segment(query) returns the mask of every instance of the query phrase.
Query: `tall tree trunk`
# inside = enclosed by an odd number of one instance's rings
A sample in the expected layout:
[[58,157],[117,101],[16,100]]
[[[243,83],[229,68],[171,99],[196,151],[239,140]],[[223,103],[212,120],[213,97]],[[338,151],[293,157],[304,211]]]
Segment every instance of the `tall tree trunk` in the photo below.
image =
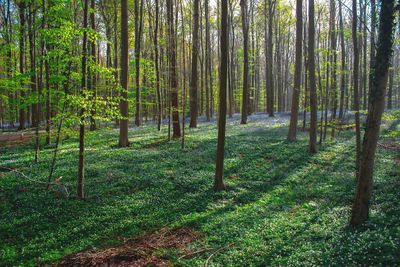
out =
[[359,90],[358,86],[359,82],[359,54],[358,47],[357,24],[358,26],[357,17],[357,0],[353,0],[352,9],[352,28],[353,50],[354,55],[353,64],[353,88],[354,94],[353,92],[354,105],[355,115],[356,137],[356,177],[358,177],[359,169],[360,165],[361,147],[360,119],[359,108],[360,110],[359,103]]
[[[25,3],[26,2],[22,1],[18,3],[18,8],[20,21],[19,34],[19,71],[22,76],[24,73],[24,67],[25,59],[24,61],[25,49]],[[25,107],[23,106],[24,102],[25,92],[23,88],[20,92],[19,118],[19,126],[18,130],[22,130],[25,129],[26,117],[25,111]]]
[[368,97],[367,88],[367,39],[367,13],[367,0],[364,1],[363,14],[363,22],[364,20],[363,27],[363,54],[363,61],[362,65],[363,73],[362,79],[363,87],[363,109],[367,111],[367,95]]
[[169,60],[169,75],[171,91],[170,95],[171,97],[172,119],[173,133],[172,137],[177,138],[181,137],[180,125],[179,118],[178,83],[176,69],[176,40],[174,22],[174,6],[173,0],[167,0],[167,12],[168,36],[169,54],[168,52]]
[[141,99],[140,76],[140,54],[141,40],[143,20],[143,0],[140,0],[140,7],[139,4],[139,0],[135,0],[135,5],[134,9],[135,17],[135,73],[136,95],[136,102],[135,125],[140,127],[142,123],[142,109]]
[[30,79],[31,91],[34,95],[36,99],[33,101],[35,101],[32,105],[32,121],[35,128],[35,162],[38,162],[39,142],[39,133],[40,113],[39,106],[40,98],[40,94],[38,90],[37,76],[36,71],[36,37],[35,32],[36,34],[35,27],[36,23],[35,22],[35,8],[33,2],[29,4],[28,25],[29,51],[30,50],[29,57],[30,55]]
[[128,135],[128,83],[129,55],[128,50],[129,46],[128,25],[128,0],[122,0],[121,3],[121,86],[122,88],[120,104],[120,111],[122,117],[119,124],[120,127],[119,144],[120,147],[125,147],[129,146]]
[[395,10],[394,5],[395,0],[386,0],[381,2],[381,12],[379,28],[378,46],[374,71],[372,74],[372,83],[369,95],[369,108],[367,117],[366,128],[363,141],[363,147],[360,166],[355,199],[353,204],[350,222],[350,226],[357,226],[368,220],[370,203],[373,187],[373,178],[374,162],[382,115],[384,109],[385,97],[385,93],[388,77],[388,70],[393,47],[394,14]]
[[208,118],[209,120],[213,115],[213,89],[212,68],[212,60],[211,53],[212,55],[211,47],[210,32],[209,11],[209,5],[208,0],[204,0],[205,18],[205,59],[206,63],[205,70],[206,76],[205,74],[206,84],[206,91],[208,95],[208,106],[207,110]]
[[205,6],[205,14],[206,34],[206,67],[208,75],[208,79],[206,76],[206,80],[207,78],[209,82],[208,84],[209,88],[210,102],[209,106],[210,110],[209,111],[211,119],[213,116],[214,108],[214,100],[213,96],[214,96],[213,89],[213,85],[212,64],[212,55],[211,38],[210,34],[209,9],[209,1],[205,0],[204,4]]
[[274,117],[274,90],[273,67],[273,22],[275,10],[276,0],[269,0],[268,5],[268,18],[267,53],[267,60],[266,64],[267,74],[266,79],[267,77],[267,112],[270,117]]
[[154,39],[154,43],[155,61],[156,81],[157,100],[158,110],[158,116],[157,127],[158,131],[161,131],[162,109],[161,91],[160,84],[160,80],[159,59],[158,41],[159,21],[159,0],[155,0],[155,20]]
[[229,117],[232,118],[232,117],[235,112],[235,99],[234,95],[235,89],[235,42],[234,44],[235,35],[233,19],[233,9],[232,4],[233,3],[229,2],[229,7],[228,28],[228,34],[229,36],[229,31],[230,29],[230,33],[231,47],[228,46],[228,50],[230,47],[230,58],[228,53],[228,59],[230,63],[228,66],[228,71],[230,76],[229,79]]
[[302,29],[303,17],[302,4],[302,0],[296,0],[296,39],[295,64],[294,83],[292,99],[291,113],[289,129],[287,140],[291,141],[295,141],[296,137],[298,118],[299,101],[300,93],[301,80],[302,68],[302,34],[303,36]]
[[[79,198],[84,198],[84,163],[85,141],[85,125],[84,116],[85,110],[82,106],[79,112],[80,123],[79,128],[80,128],[79,135],[79,155],[78,178],[78,186],[77,193]],[[82,68],[81,87],[81,91],[80,93],[82,97],[87,86],[87,33],[86,29],[88,28],[88,4],[89,6],[88,0],[84,0],[83,21],[83,28],[86,30],[83,32],[82,49]]]
[[343,21],[342,8],[342,3],[343,2],[339,1],[339,20],[341,47],[341,75],[340,90],[339,111],[339,119],[343,119],[344,113],[344,102],[346,90],[346,73],[345,75],[346,69],[346,52],[345,48],[344,29]]
[[[113,14],[114,22],[114,74],[115,86],[117,87],[119,84],[118,80],[119,82],[118,63],[118,27],[117,23],[118,19],[117,4],[117,0],[114,0],[113,2],[114,16]],[[119,125],[119,119],[116,119],[116,125]],[[122,33],[121,35],[121,40],[122,38]]]
[[191,71],[190,90],[190,128],[197,128],[198,104],[198,61],[199,39],[199,0],[193,0],[193,21],[192,44],[192,67]]
[[[90,123],[90,130],[92,131],[97,129],[95,117],[96,115],[96,106],[97,92],[96,85],[97,87],[96,80],[96,73],[95,68],[91,67],[90,69],[89,67],[90,73],[90,87],[92,87],[88,89],[92,90],[93,96],[92,95],[93,106],[91,110]],[[95,14],[95,0],[90,0],[90,22],[92,31],[94,32],[96,31]],[[91,40],[91,44],[90,42],[91,48],[91,65],[92,65],[96,64],[96,40]]]
[[[45,37],[42,37],[42,53],[45,71],[45,77],[46,99],[46,145],[50,145],[51,141],[51,105],[50,84],[49,80],[50,78],[50,72],[48,54],[47,47],[47,43]],[[43,15],[42,24],[42,30],[46,30],[48,26],[47,23],[47,4],[46,0],[42,0],[42,11]]]
[[225,189],[224,180],[223,181],[224,171],[224,156],[225,140],[226,118],[226,109],[227,82],[228,62],[229,36],[228,31],[228,0],[221,0],[221,19],[220,54],[221,55],[220,62],[220,70],[219,81],[220,85],[219,100],[219,108],[218,131],[218,139],[216,157],[216,168],[214,184],[214,190],[221,190]]
[[39,106],[38,99],[39,99],[38,94],[37,86],[36,63],[36,52],[35,41],[36,43],[35,36],[35,24],[34,20],[35,18],[33,2],[29,4],[28,25],[28,30],[29,48],[30,54],[29,52],[30,64],[30,84],[32,93],[36,96],[36,100],[32,105],[32,123],[34,127],[37,127],[39,123],[39,111],[38,104]]
[[332,104],[332,112],[331,116],[332,124],[331,137],[333,138],[335,135],[336,116],[337,110],[337,77],[336,73],[337,67],[337,49],[336,26],[336,6],[335,1],[337,0],[330,0],[330,9],[331,17],[330,15],[331,31],[331,50],[332,48],[331,57],[332,66],[331,71],[331,81]]
[[243,44],[244,57],[243,74],[243,82],[242,103],[241,120],[241,124],[246,124],[247,122],[248,107],[249,99],[249,65],[248,36],[248,31],[249,33],[248,26],[248,14],[247,0],[241,0],[240,2],[242,17]]
[[[183,4],[181,0],[180,3],[181,22],[182,40],[182,49],[183,69],[183,77],[182,98],[182,133],[181,148],[184,149],[185,145],[185,133],[186,113],[186,54],[185,33],[185,25],[184,21]],[[206,0],[207,6],[208,4]]]
[[312,154],[317,152],[317,97],[316,90],[315,67],[315,53],[314,49],[315,45],[315,26],[314,19],[315,21],[314,12],[314,0],[309,0],[309,23],[308,50],[309,74],[310,96],[310,106],[311,110],[310,119],[310,129],[309,150]]

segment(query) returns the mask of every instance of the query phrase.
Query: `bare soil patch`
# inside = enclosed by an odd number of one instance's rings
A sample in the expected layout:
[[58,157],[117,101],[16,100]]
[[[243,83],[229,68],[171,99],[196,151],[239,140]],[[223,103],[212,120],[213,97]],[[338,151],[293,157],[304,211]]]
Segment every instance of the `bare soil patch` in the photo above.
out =
[[189,228],[170,229],[163,229],[159,231],[141,236],[136,238],[123,240],[123,243],[119,245],[100,250],[94,250],[81,252],[66,256],[61,261],[54,265],[55,267],[68,266],[110,266],[114,267],[119,266],[129,266],[133,267],[148,266],[172,266],[172,264],[166,259],[156,256],[154,252],[160,249],[176,249],[183,255],[191,253],[187,246],[192,242],[201,237],[201,234]]

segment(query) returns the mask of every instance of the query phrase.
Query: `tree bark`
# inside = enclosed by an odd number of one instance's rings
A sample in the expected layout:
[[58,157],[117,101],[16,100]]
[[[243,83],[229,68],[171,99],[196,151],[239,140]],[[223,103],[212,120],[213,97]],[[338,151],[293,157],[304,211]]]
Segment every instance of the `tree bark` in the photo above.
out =
[[302,33],[303,25],[302,27],[303,21],[302,0],[296,0],[296,37],[295,64],[294,83],[292,99],[291,113],[289,129],[287,140],[292,141],[296,141],[296,136],[298,120],[299,101],[300,93],[301,80],[302,68],[302,39],[303,31]]
[[359,54],[358,47],[357,24],[358,26],[357,17],[357,0],[353,0],[352,11],[353,18],[352,21],[352,28],[353,50],[354,55],[353,64],[353,89],[354,93],[353,96],[355,116],[356,136],[356,177],[358,177],[359,169],[360,165],[361,147],[360,119],[359,108],[360,110],[359,90],[358,86],[359,84]]
[[142,123],[142,109],[141,99],[140,76],[140,58],[141,40],[143,20],[143,0],[140,0],[140,7],[139,4],[139,0],[135,0],[135,5],[134,9],[135,17],[135,73],[136,95],[136,102],[135,125],[140,127]]
[[344,113],[344,101],[346,90],[346,73],[345,75],[346,69],[346,52],[345,48],[344,31],[343,19],[342,10],[342,3],[343,2],[339,1],[339,19],[340,35],[341,55],[341,75],[340,90],[339,111],[339,119],[343,119]]
[[267,81],[267,112],[270,117],[274,117],[274,91],[273,68],[273,22],[275,10],[276,0],[269,0],[268,5],[268,24],[267,47],[267,53],[266,51],[267,58],[266,65],[267,73],[266,77]]
[[382,115],[385,103],[385,93],[388,77],[388,71],[390,59],[392,53],[393,47],[394,13],[394,0],[386,0],[381,2],[381,11],[377,52],[375,66],[372,75],[372,82],[371,89],[369,93],[369,106],[363,143],[363,153],[362,153],[358,179],[355,199],[353,204],[350,222],[350,226],[357,226],[363,223],[368,219],[370,203],[373,187],[373,179],[374,161],[379,134]]
[[[92,99],[91,99],[93,103],[91,111],[90,122],[90,129],[91,131],[96,130],[97,126],[96,125],[96,121],[94,117],[96,116],[96,106],[97,92],[96,85],[97,87],[96,81],[97,83],[95,67],[94,69],[94,67],[90,68],[90,90],[91,90],[93,94]],[[96,31],[95,14],[95,0],[90,0],[90,19],[91,29],[94,33]],[[91,44],[90,42],[91,48],[91,65],[96,64],[96,40],[91,40]]]
[[214,183],[214,190],[221,190],[225,189],[224,178],[223,180],[224,172],[224,156],[225,140],[226,118],[226,109],[227,83],[228,61],[229,38],[228,29],[228,0],[221,0],[221,20],[220,53],[221,57],[220,62],[220,72],[219,81],[220,85],[219,100],[219,108],[218,131],[218,137],[216,157],[216,169]]
[[[25,47],[25,14],[25,3],[26,2],[22,1],[18,3],[19,16],[20,20],[19,35],[19,71],[22,76],[24,73],[24,67],[25,59],[24,61]],[[25,92],[23,88],[21,91],[20,89],[20,95],[19,116],[19,126],[18,130],[24,130],[25,128],[26,118],[25,109],[23,106],[24,102]],[[22,82],[20,86],[23,86]]]
[[190,128],[197,128],[198,106],[198,61],[199,39],[199,0],[193,0],[193,21],[192,44],[192,66],[191,70],[190,91]]
[[241,123],[241,124],[245,124],[247,123],[247,119],[249,99],[249,65],[248,36],[248,31],[249,33],[248,26],[248,19],[247,12],[248,14],[247,0],[241,0],[240,2],[242,17],[243,44],[244,57],[243,72],[243,83],[242,100]]
[[177,138],[181,137],[180,125],[179,118],[178,90],[178,83],[176,69],[176,40],[174,22],[174,7],[173,0],[167,0],[167,9],[168,39],[169,51],[168,55],[169,59],[169,73],[171,96],[172,119],[173,133],[172,137]]
[[128,81],[129,58],[128,47],[129,46],[128,39],[129,41],[128,32],[128,0],[122,0],[121,3],[121,86],[122,88],[120,104],[120,111],[122,117],[119,124],[120,127],[119,144],[120,147],[125,147],[129,146],[128,135]]
[[308,53],[309,76],[310,94],[310,106],[311,110],[310,119],[310,130],[309,149],[310,153],[317,153],[317,100],[316,89],[315,66],[315,53],[314,49],[315,45],[315,27],[314,22],[315,18],[314,13],[314,0],[309,0],[309,20]]
[[[79,136],[79,156],[78,177],[78,181],[77,194],[79,198],[84,198],[84,164],[85,142],[85,126],[84,115],[85,111],[84,107],[81,107],[79,113],[80,122],[79,129],[80,127]],[[87,33],[85,30],[83,34],[82,47],[82,66],[81,89],[80,94],[82,98],[84,95],[84,91],[87,87]],[[86,29],[88,28],[88,4],[89,6],[88,0],[84,0],[83,21],[83,28]]]

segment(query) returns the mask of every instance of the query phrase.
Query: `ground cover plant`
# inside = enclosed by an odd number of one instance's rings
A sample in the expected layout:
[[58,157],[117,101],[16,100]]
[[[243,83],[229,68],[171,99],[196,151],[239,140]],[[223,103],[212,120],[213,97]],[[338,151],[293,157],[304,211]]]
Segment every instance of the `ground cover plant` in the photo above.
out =
[[[347,266],[368,264],[397,266],[400,262],[400,210],[397,204],[400,196],[399,140],[400,123],[395,113],[388,113],[385,118],[376,158],[375,183],[369,222],[357,229],[347,227],[356,182],[354,177],[355,141],[353,130],[342,131],[337,137],[322,144],[316,154],[309,154],[307,132],[298,132],[298,142],[286,142],[289,115],[281,114],[273,118],[266,118],[264,114],[250,116],[247,125],[241,125],[239,116],[228,120],[225,156],[225,181],[228,190],[217,192],[212,189],[215,161],[216,127],[214,123],[200,122],[198,128],[187,130],[186,147],[181,149],[179,141],[167,141],[164,127],[161,132],[154,131],[154,124],[129,129],[130,148],[117,148],[118,131],[111,127],[88,133],[86,155],[86,200],[80,200],[73,196],[76,191],[77,137],[73,132],[64,135],[56,167],[55,176],[71,194],[67,196],[56,184],[52,190],[45,191],[52,146],[41,149],[39,163],[33,163],[32,142],[1,148],[0,160],[2,168],[0,175],[0,252],[1,266],[23,266],[66,263],[77,253],[92,251],[102,252],[131,243],[137,250],[128,250],[132,257],[147,264],[173,264],[179,266],[267,266],[275,265],[304,266],[324,265]],[[170,241],[143,249],[140,237],[164,235],[182,229],[195,233],[189,241]],[[128,258],[120,257],[117,262],[122,263]],[[26,177],[12,170],[22,172]]]

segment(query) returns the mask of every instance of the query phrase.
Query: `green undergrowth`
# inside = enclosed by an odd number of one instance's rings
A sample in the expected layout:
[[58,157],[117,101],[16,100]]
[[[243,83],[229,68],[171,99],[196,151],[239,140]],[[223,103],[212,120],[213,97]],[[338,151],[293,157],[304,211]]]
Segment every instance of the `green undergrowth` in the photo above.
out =
[[[189,245],[191,250],[208,250],[180,260],[178,251],[158,251],[157,255],[166,258],[178,266],[202,266],[212,253],[217,252],[209,259],[208,266],[307,266],[400,265],[400,190],[400,172],[393,159],[399,156],[396,150],[379,148],[377,152],[374,195],[369,223],[358,229],[348,229],[347,224],[355,187],[354,170],[354,133],[347,131],[342,133],[334,140],[327,139],[319,148],[319,153],[312,155],[307,152],[308,136],[306,132],[298,132],[298,142],[286,142],[287,120],[264,119],[264,115],[251,116],[247,125],[240,125],[238,120],[228,121],[225,158],[225,171],[226,191],[216,193],[212,189],[217,131],[215,123],[201,123],[197,129],[187,129],[186,149],[180,149],[180,141],[168,141],[166,127],[159,133],[151,123],[139,129],[133,128],[129,131],[130,148],[117,148],[118,130],[109,128],[87,133],[85,176],[86,201],[75,199],[78,151],[77,134],[67,134],[61,145],[54,178],[60,177],[71,195],[68,199],[52,190],[46,192],[45,186],[37,181],[46,182],[53,148],[41,147],[39,164],[33,163],[34,151],[31,143],[12,148],[1,148],[0,163],[3,167],[15,168],[28,176],[30,181],[18,174],[0,170],[0,265],[9,266],[17,265],[24,266],[52,263],[66,255],[83,250],[110,246],[118,243],[121,237],[133,237],[165,227],[191,227],[202,233],[202,238]],[[399,142],[399,122],[389,116],[384,125],[382,141]]]

